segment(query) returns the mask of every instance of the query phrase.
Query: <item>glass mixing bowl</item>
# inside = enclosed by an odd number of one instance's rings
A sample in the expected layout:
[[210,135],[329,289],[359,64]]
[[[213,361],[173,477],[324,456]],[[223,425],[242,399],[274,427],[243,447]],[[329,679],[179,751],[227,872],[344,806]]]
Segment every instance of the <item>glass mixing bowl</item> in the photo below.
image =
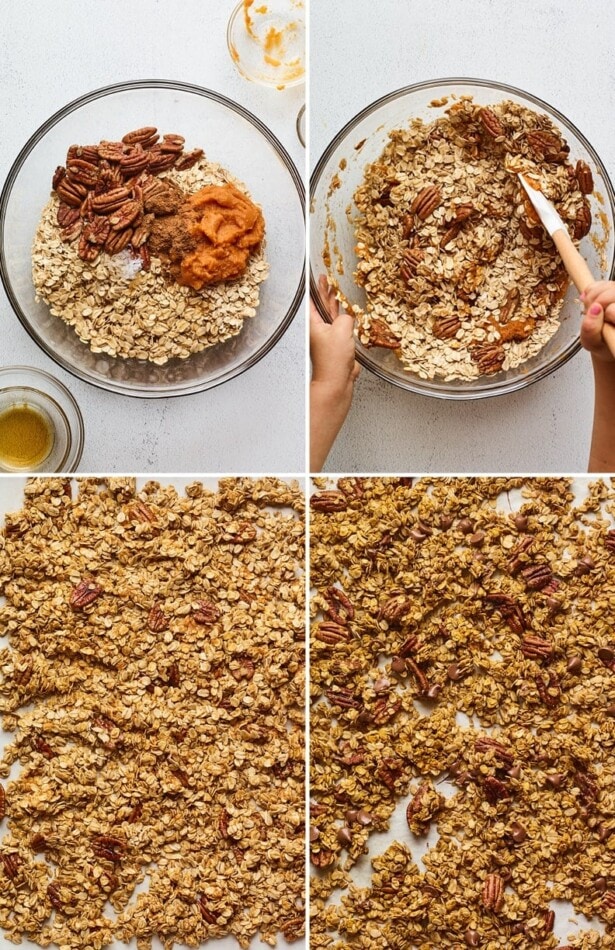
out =
[[[584,158],[594,175],[595,191],[591,199],[593,222],[591,234],[581,242],[580,249],[596,279],[615,279],[615,193],[606,169],[590,144],[568,119],[551,106],[529,93],[500,83],[475,79],[452,78],[421,83],[396,90],[366,107],[339,132],[320,159],[311,177],[310,232],[310,290],[323,319],[329,319],[318,285],[319,274],[328,273],[335,277],[344,296],[352,305],[365,306],[365,292],[353,280],[357,259],[354,249],[356,240],[348,212],[354,210],[353,194],[362,180],[365,166],[378,158],[387,143],[389,132],[405,126],[415,117],[431,123],[444,109],[430,106],[431,102],[446,96],[472,95],[477,103],[488,106],[509,99],[549,116],[569,143],[572,163]],[[566,363],[579,349],[580,312],[576,290],[571,286],[565,296],[558,330],[539,353],[515,369],[467,381],[424,380],[404,369],[394,352],[378,348],[367,348],[357,341],[357,358],[362,364],[381,378],[409,391],[446,399],[473,399],[513,392],[544,377]],[[330,259],[325,267],[322,256],[326,245]]]
[[[70,103],[51,117],[32,136],[16,158],[0,196],[0,275],[10,302],[26,330],[50,357],[79,378],[108,390],[141,397],[162,397],[203,391],[235,377],[258,362],[280,339],[298,310],[304,291],[305,227],[304,190],[300,174],[283,146],[261,121],[238,104],[213,91],[188,84],[159,80],[125,82],[96,90]],[[51,315],[46,304],[36,300],[31,274],[31,247],[42,209],[49,197],[54,169],[64,162],[69,145],[120,137],[129,130],[147,125],[184,135],[187,149],[202,147],[210,160],[220,163],[245,183],[253,199],[262,206],[266,224],[266,256],[270,265],[269,277],[260,287],[260,304],[255,318],[247,319],[239,336],[183,360],[173,360],[162,366],[93,353],[63,321]]]

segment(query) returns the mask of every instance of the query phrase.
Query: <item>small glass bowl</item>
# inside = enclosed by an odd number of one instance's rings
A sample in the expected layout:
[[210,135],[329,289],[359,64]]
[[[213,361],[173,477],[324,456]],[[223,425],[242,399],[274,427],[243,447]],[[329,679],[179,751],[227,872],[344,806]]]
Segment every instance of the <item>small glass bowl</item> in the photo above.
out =
[[14,406],[25,405],[37,411],[45,418],[53,432],[53,445],[48,455],[33,469],[7,467],[0,458],[0,472],[23,473],[27,471],[52,473],[76,471],[81,458],[84,442],[84,426],[81,412],[73,396],[62,383],[44,371],[24,366],[0,367],[0,414]]
[[[294,318],[305,293],[305,193],[301,175],[281,143],[259,119],[238,104],[214,91],[185,83],[162,80],[128,81],[99,89],[74,100],[50,117],[26,142],[10,170],[0,196],[0,276],[12,308],[31,337],[58,364],[84,381],[114,392],[144,398],[159,398],[201,392],[228,381],[252,367],[276,345]],[[246,321],[237,336],[183,359],[172,359],[161,367],[144,360],[118,358],[92,351],[65,322],[51,314],[48,306],[36,296],[32,276],[32,245],[42,210],[49,198],[53,170],[65,161],[67,148],[73,143],[118,137],[145,124],[182,134],[191,147],[203,147],[209,160],[221,164],[246,185],[254,201],[262,207],[266,225],[266,257],[270,266],[269,276],[260,286],[260,301],[256,316]]]
[[285,89],[305,82],[305,30],[303,0],[241,0],[230,16],[227,29],[227,45],[234,64],[243,77],[258,84]]
[[[355,283],[353,275],[357,267],[356,236],[348,213],[354,209],[354,193],[363,179],[365,166],[378,158],[387,143],[392,130],[406,127],[415,117],[431,123],[446,104],[445,97],[470,95],[482,105],[489,106],[508,99],[548,116],[561,131],[571,150],[570,161],[584,160],[591,168],[595,184],[594,194],[590,198],[594,222],[591,233],[581,242],[580,250],[597,280],[613,280],[615,276],[615,193],[606,168],[589,142],[571,121],[553,107],[530,93],[498,82],[471,78],[452,78],[423,82],[396,90],[369,105],[346,124],[326,149],[311,176],[310,227],[310,284],[311,294],[323,319],[329,321],[326,304],[318,285],[319,274],[327,272],[335,279],[346,300],[364,309],[366,292]],[[553,373],[579,351],[580,310],[575,289],[571,284],[566,294],[560,316],[560,326],[539,353],[513,369],[470,380],[421,379],[418,375],[406,370],[393,351],[376,347],[368,348],[356,341],[357,360],[377,376],[405,390],[438,398],[455,400],[476,399],[514,392]],[[323,250],[328,246],[327,267],[323,262]],[[434,106],[434,100],[443,100],[440,107]]]

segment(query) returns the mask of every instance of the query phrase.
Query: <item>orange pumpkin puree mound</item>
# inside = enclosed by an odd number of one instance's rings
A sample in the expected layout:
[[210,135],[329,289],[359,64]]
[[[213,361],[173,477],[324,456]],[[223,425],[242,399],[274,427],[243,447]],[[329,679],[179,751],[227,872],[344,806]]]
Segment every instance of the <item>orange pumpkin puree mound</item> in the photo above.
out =
[[260,243],[264,236],[264,219],[261,211],[248,197],[232,184],[206,186],[187,198],[181,214],[187,217],[188,230],[195,243],[195,248],[181,259],[178,282],[199,290],[205,285],[237,277],[246,271],[250,254]]

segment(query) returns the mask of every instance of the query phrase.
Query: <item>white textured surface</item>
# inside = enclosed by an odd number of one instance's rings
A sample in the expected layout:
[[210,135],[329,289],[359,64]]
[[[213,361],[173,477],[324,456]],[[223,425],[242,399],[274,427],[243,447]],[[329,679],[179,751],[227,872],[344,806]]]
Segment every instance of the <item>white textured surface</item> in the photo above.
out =
[[[401,86],[436,78],[463,76],[497,80],[530,91],[562,111],[589,139],[611,174],[615,176],[615,61],[612,54],[615,32],[611,0],[520,0],[506,5],[493,0],[432,0],[428,3],[393,0],[336,0],[335,4],[311,0],[311,91],[310,158],[312,167],[340,128],[371,101]],[[406,393],[363,370],[356,386],[352,410],[325,467],[330,471],[542,472],[586,470],[591,425],[593,386],[589,357],[583,352],[552,376],[519,393],[493,399],[456,404]]]
[[[0,180],[2,184],[14,159],[29,136],[59,107],[94,88],[120,81],[149,78],[175,79],[212,88],[244,105],[271,128],[302,171],[305,159],[295,131],[295,118],[304,98],[304,87],[279,91],[250,84],[237,73],[226,50],[226,22],[237,0],[130,0],[86,0],[7,0],[1,5],[0,58]],[[218,388],[202,394],[165,400],[140,400],[103,392],[69,376],[42,352],[22,328],[0,288],[0,365],[25,364],[45,369],[70,387],[85,417],[86,442],[80,470],[103,472],[137,471],[196,472],[301,472],[304,467],[304,322],[301,309],[279,344],[251,370]]]

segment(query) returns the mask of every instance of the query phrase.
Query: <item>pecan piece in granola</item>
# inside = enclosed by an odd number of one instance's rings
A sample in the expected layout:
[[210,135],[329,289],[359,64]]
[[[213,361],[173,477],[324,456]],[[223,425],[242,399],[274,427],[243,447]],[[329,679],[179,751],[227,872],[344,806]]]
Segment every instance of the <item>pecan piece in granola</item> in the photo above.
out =
[[462,229],[463,223],[462,221],[455,221],[447,227],[442,236],[439,242],[439,247],[442,251],[459,235]]
[[400,274],[403,280],[407,283],[416,275],[418,266],[422,261],[424,257],[424,252],[419,248],[409,248],[404,251],[402,255],[402,264],[400,267]]
[[576,240],[580,240],[590,232],[592,224],[592,214],[588,202],[585,200],[579,209],[573,223],[573,238]]
[[332,621],[324,621],[318,627],[314,635],[316,639],[328,645],[334,645],[340,643],[347,643],[350,637],[350,632],[347,626],[336,623]]
[[580,159],[576,162],[575,175],[580,190],[582,194],[587,195],[591,194],[594,189],[594,184],[592,172],[588,164],[584,160]]
[[219,918],[211,911],[207,898],[203,895],[201,895],[198,900],[198,905],[202,917],[205,922],[211,925],[217,924]]
[[455,315],[437,317],[434,321],[432,330],[435,337],[442,340],[446,340],[454,338],[461,328],[461,321],[459,317]]
[[522,640],[521,647],[522,652],[525,657],[535,659],[548,659],[552,658],[554,651],[553,645],[546,639],[533,635],[528,635]]
[[159,604],[155,602],[148,613],[147,624],[151,632],[163,632],[168,626],[168,619],[166,615],[162,610]]
[[560,701],[560,688],[559,679],[554,671],[549,671],[546,683],[541,675],[536,675],[534,679],[540,699],[547,707],[552,708],[556,707]]
[[542,590],[552,583],[553,578],[553,574],[548,564],[536,562],[529,565],[520,572],[527,586],[531,590]]
[[222,615],[221,609],[211,601],[204,599],[198,602],[198,605],[193,614],[193,617],[196,623],[202,625],[211,625],[217,622]]
[[325,849],[311,851],[310,858],[311,863],[316,867],[322,869],[331,866],[335,861],[335,855],[333,851]]
[[551,163],[559,164],[565,161],[570,151],[569,146],[563,142],[559,136],[552,132],[544,130],[535,130],[527,133],[525,137],[533,156],[538,159]]
[[608,550],[615,553],[615,529],[610,529],[607,533],[605,537],[605,545]]
[[355,696],[351,690],[344,688],[338,688],[325,691],[325,696],[333,706],[338,706],[344,709],[361,709],[361,703],[359,699]]
[[490,804],[495,805],[499,802],[511,798],[511,790],[505,783],[493,776],[488,776],[484,779],[482,784],[486,799]]
[[383,619],[392,624],[401,619],[407,613],[411,606],[411,600],[404,594],[398,594],[388,599],[387,599],[380,609],[379,618]]
[[310,506],[312,510],[319,511],[327,513],[346,510],[349,501],[343,492],[334,490],[317,492],[310,497]]
[[98,857],[118,864],[122,859],[126,851],[126,842],[116,836],[102,835],[95,835],[92,840],[92,849],[94,854]]
[[70,594],[69,603],[73,610],[78,610],[83,609],[95,601],[103,592],[103,588],[90,577],[84,577]]
[[23,862],[20,856],[17,852],[0,852],[0,864],[1,862],[6,875],[10,880],[14,880],[18,875],[21,866]]
[[526,629],[526,623],[522,608],[513,598],[508,595],[497,593],[487,595],[486,601],[500,611],[501,615],[512,631],[518,634],[522,634]]
[[420,220],[424,221],[440,206],[442,199],[442,192],[440,186],[436,185],[428,185],[419,192],[414,199],[410,207],[410,212],[416,215]]
[[485,107],[480,109],[479,114],[480,121],[486,133],[493,138],[496,139],[504,135],[504,129],[499,117],[490,109]]
[[512,318],[520,303],[520,293],[519,289],[515,287],[508,292],[500,311],[499,323],[506,324]]
[[487,343],[476,346],[471,352],[471,358],[478,366],[481,373],[486,375],[495,374],[501,370],[505,359],[505,352],[503,347],[497,343]]
[[328,606],[325,612],[333,622],[345,625],[354,618],[354,608],[350,600],[345,593],[335,586],[330,586],[325,591],[324,596]]
[[496,758],[502,762],[509,768],[513,765],[514,759],[513,754],[506,749],[506,747],[496,740],[486,736],[482,736],[477,739],[475,743],[475,748],[477,752],[492,752]]
[[368,347],[380,347],[390,349],[399,349],[401,342],[394,334],[383,320],[376,319],[371,322],[369,332]]
[[501,876],[496,873],[490,873],[485,879],[482,892],[482,901],[485,908],[495,913],[499,913],[503,906],[504,894],[504,882]]
[[3,785],[0,785],[0,823],[6,815],[6,793]]

